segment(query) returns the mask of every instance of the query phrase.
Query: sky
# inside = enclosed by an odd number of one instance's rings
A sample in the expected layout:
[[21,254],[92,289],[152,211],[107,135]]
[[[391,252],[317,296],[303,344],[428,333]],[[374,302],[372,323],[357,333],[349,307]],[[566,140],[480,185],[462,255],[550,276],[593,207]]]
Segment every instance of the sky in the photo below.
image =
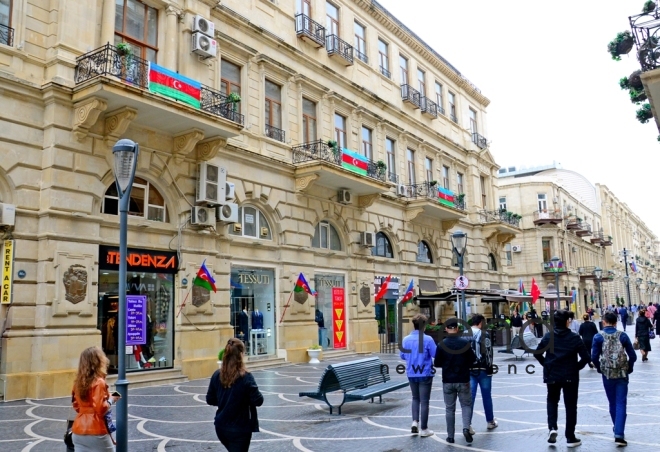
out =
[[628,17],[640,13],[644,0],[591,2],[582,0],[543,2],[524,0],[377,0],[387,9],[446,59],[474,84],[492,101],[487,109],[487,136],[491,152],[499,166],[534,166],[559,162],[564,169],[578,171],[592,182],[606,185],[641,218],[654,233],[660,237],[660,210],[650,200],[659,183],[660,143],[657,139],[659,133],[653,120],[643,125],[636,120],[635,112],[639,107],[629,102],[628,93],[619,88],[618,80],[640,68],[633,51],[619,62],[613,61],[607,51],[607,44],[621,31],[630,30]]

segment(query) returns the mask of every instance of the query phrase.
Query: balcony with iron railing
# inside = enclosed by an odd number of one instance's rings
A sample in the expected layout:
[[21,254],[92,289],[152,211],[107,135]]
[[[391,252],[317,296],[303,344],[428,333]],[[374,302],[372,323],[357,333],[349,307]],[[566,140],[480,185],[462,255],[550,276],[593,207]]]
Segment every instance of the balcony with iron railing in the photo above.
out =
[[295,15],[296,31],[297,36],[316,47],[323,47],[325,44],[325,36],[326,30],[322,25],[314,21],[309,17],[303,14],[299,14]]
[[420,97],[420,108],[422,113],[432,118],[437,118],[438,114],[437,104],[433,101],[426,97]]
[[575,230],[575,234],[580,237],[590,236],[592,233],[592,226],[589,224],[585,222],[581,222],[580,225],[580,229]]
[[612,246],[613,244],[612,240],[612,236],[607,235],[603,235],[601,246],[605,247],[608,246]]
[[478,133],[473,131],[472,136],[472,142],[477,145],[480,149],[485,149],[489,146],[488,145],[487,139]]
[[655,6],[652,10],[628,17],[637,51],[637,55],[642,71],[649,71],[660,67],[660,9],[654,0]]
[[408,102],[416,108],[420,108],[420,104],[421,98],[420,92],[413,88],[412,86],[406,84],[401,86],[401,95],[404,102]]
[[368,64],[368,56],[360,51],[356,48],[354,47],[354,57],[366,64]]
[[339,36],[333,34],[326,37],[326,48],[329,56],[335,58],[343,64],[348,66],[353,64],[353,48],[351,45],[339,38]]
[[382,66],[379,67],[381,74],[389,79],[391,79],[391,75],[390,71],[386,68]]
[[404,197],[410,200],[407,207],[407,218],[409,221],[413,219],[418,215],[423,214],[429,217],[445,221],[457,220],[463,218],[468,214],[465,210],[464,196],[456,195],[451,191],[438,186],[436,181],[425,181],[420,183],[405,185],[403,192]]
[[594,272],[595,272],[596,267],[594,266],[588,266],[584,267],[578,267],[577,271],[580,279],[580,281],[593,280],[597,280],[597,278]]
[[456,114],[450,113],[450,118],[454,123],[458,123],[457,117],[454,115]]
[[399,183],[399,176],[396,174],[388,171],[387,174],[387,181],[397,184]]
[[266,124],[265,127],[265,136],[266,136],[272,139],[285,143],[285,131],[276,127],[272,125]]
[[1,24],[0,25],[0,44],[6,45],[9,46],[13,46],[14,34],[14,29],[8,26]]
[[[201,129],[206,134],[217,134],[227,137],[236,136],[237,132],[226,129],[218,130],[219,125],[217,119],[196,117],[190,114],[197,111],[225,119],[240,126],[244,125],[244,116],[237,111],[237,104],[230,102],[225,94],[202,84],[199,85],[199,107],[194,106],[150,91],[149,62],[137,56],[119,52],[113,45],[107,44],[77,58],[74,77],[75,87],[74,101],[79,102],[89,97],[97,97],[107,102],[108,112],[113,108],[130,107],[142,110],[137,121],[154,128],[169,127],[173,133],[179,128],[188,129],[195,127]],[[145,104],[154,106],[158,111],[145,114]],[[185,107],[186,113],[180,110]]]
[[542,276],[553,276],[557,274],[557,273],[562,274],[568,274],[568,270],[562,261],[555,263],[550,261],[548,262],[544,262],[540,265],[542,265]]
[[486,223],[497,222],[510,225],[519,228],[521,218],[517,215],[511,212],[501,210],[495,211],[483,210],[479,212],[482,223]]
[[600,244],[603,240],[604,239],[604,235],[602,231],[594,231],[590,240],[592,244]]
[[446,116],[445,109],[440,105],[438,105],[437,107],[438,113],[444,116],[445,114]]
[[533,223],[538,226],[539,225],[552,224],[557,225],[563,223],[563,218],[562,214],[560,210],[553,210],[543,210],[534,212],[534,216]]

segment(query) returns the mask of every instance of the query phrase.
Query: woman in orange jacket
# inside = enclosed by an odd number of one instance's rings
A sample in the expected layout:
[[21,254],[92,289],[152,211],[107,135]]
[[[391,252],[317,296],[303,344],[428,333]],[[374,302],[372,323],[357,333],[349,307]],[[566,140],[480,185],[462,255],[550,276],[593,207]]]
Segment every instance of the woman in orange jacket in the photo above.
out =
[[73,407],[77,414],[72,427],[72,438],[76,452],[88,452],[115,451],[114,446],[104,416],[110,409],[111,404],[115,402],[117,398],[110,396],[105,378],[109,361],[103,352],[99,347],[90,347],[81,352],[78,371],[74,384],[72,395],[72,401]]

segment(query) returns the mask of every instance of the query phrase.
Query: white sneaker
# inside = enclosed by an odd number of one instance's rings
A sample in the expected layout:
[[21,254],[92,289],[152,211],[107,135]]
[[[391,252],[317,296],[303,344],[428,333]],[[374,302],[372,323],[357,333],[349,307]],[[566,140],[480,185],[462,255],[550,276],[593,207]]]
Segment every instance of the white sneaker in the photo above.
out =
[[469,429],[469,431],[471,435],[475,435],[475,431],[474,431],[472,426],[470,424]]
[[433,434],[435,433],[431,430],[429,429],[425,429],[421,431],[420,436],[423,437],[427,437],[435,435]]
[[418,422],[413,420],[411,428],[411,433],[416,435],[417,433],[418,435]]
[[549,433],[547,442],[552,444],[556,443],[556,440],[558,433],[556,430],[550,430]]
[[494,418],[492,422],[488,422],[487,427],[488,430],[490,430],[494,429],[498,427],[498,423],[496,419],[495,420]]

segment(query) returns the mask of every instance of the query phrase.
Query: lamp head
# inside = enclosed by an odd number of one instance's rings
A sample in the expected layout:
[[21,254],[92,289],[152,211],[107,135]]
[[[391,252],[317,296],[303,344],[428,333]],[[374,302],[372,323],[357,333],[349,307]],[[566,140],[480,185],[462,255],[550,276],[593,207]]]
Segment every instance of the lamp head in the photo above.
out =
[[602,277],[603,270],[599,267],[596,267],[593,272],[597,279],[601,279]]
[[466,246],[467,238],[467,233],[462,232],[461,230],[457,230],[452,234],[451,239],[452,245],[456,253],[460,256],[464,254]]
[[113,146],[114,164],[114,173],[120,199],[127,189],[132,183],[135,173],[137,157],[139,150],[138,144],[128,139],[121,139]]

